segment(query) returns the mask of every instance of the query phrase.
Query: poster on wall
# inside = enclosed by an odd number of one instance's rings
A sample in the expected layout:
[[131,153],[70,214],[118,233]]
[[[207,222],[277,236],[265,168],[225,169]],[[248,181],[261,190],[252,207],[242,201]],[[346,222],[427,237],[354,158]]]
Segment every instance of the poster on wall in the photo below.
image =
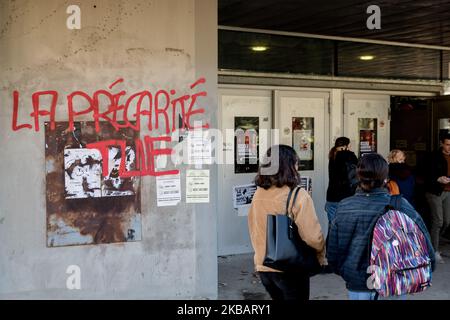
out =
[[209,188],[210,190],[209,181],[209,170],[186,170],[186,203],[209,203]]
[[181,190],[180,175],[158,176],[156,177],[157,201],[157,207],[170,206],[174,206],[178,204],[181,200]]
[[[96,149],[77,148],[73,149],[69,148],[64,150],[64,162],[66,199],[76,199],[92,197],[105,197],[134,195],[134,188],[132,179],[119,177],[119,171],[121,160],[121,152],[120,148],[110,147],[108,150],[108,174],[102,178],[103,161],[100,152]],[[131,170],[132,166],[135,162],[135,155],[131,147],[127,147],[125,152],[126,156],[125,165],[127,171]]]
[[292,145],[298,155],[300,159],[299,170],[314,170],[314,117],[292,117]]
[[301,176],[300,179],[300,187],[304,189],[312,196],[312,178],[308,176]]
[[101,178],[102,168],[101,164],[102,160],[101,155],[99,151],[95,149],[88,149],[77,148],[73,149],[64,149],[64,165],[65,187],[65,199],[76,199],[92,197],[102,197],[101,191],[102,177]]
[[235,173],[255,173],[258,171],[259,157],[259,117],[235,117]]
[[192,130],[187,134],[188,152],[188,163],[201,167],[203,164],[208,165],[212,164],[212,145],[211,140],[209,136],[209,132],[205,130]]
[[[109,147],[108,150],[109,155],[108,158],[108,172],[107,176],[103,177],[102,186],[102,196],[106,197],[111,196],[122,196],[133,195],[134,193],[133,181],[129,178],[124,179],[124,178],[119,177],[119,170],[121,162],[121,149],[114,147]],[[136,159],[134,150],[128,145],[125,149],[125,165],[126,171],[131,171]]]
[[[124,242],[141,240],[141,222],[140,177],[120,178],[119,174],[121,155],[120,148],[110,147],[106,154],[108,158],[103,159],[101,153],[96,149],[86,148],[88,144],[109,139],[123,140],[127,146],[124,151],[126,158],[124,162],[127,170],[136,170],[135,149],[135,142],[139,137],[139,132],[130,128],[115,129],[107,123],[99,122],[99,132],[95,132],[95,121],[75,122],[73,132],[68,132],[68,122],[56,122],[55,129],[51,130],[49,124],[45,123],[46,197],[47,231],[47,246],[51,247]],[[109,166],[107,174],[103,177],[103,166],[106,162]]]
[[253,196],[256,191],[257,188],[255,184],[249,184],[245,185],[233,186],[232,194],[233,198],[233,206],[236,210],[237,209],[244,207],[249,207],[251,204]]
[[359,158],[365,154],[377,152],[377,118],[358,118],[359,140]]

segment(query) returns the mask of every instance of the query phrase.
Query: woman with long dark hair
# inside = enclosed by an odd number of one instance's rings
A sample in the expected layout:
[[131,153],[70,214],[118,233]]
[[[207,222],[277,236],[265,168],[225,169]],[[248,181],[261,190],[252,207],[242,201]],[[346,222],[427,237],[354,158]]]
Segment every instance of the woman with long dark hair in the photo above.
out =
[[329,151],[329,162],[328,166],[329,176],[329,181],[326,198],[325,210],[327,214],[329,222],[331,222],[335,215],[336,209],[338,204],[341,200],[354,194],[357,186],[356,171],[356,167],[358,160],[355,154],[350,149],[350,140],[346,137],[340,137],[336,139],[334,147]]
[[[290,299],[309,300],[310,279],[308,274],[302,271],[294,272],[282,272],[263,265],[266,247],[266,223],[268,214],[285,214],[287,200],[290,192],[299,186],[300,180],[298,169],[299,159],[294,149],[286,145],[276,145],[269,149],[255,179],[257,190],[254,195],[248,217],[249,231],[252,244],[255,252],[254,259],[255,267],[258,272],[262,282],[273,300],[286,300]],[[300,237],[311,247],[316,250],[319,263],[324,264],[325,244],[323,234],[315,211],[312,199],[306,190],[300,188],[295,204],[291,199],[289,209],[297,226]]]

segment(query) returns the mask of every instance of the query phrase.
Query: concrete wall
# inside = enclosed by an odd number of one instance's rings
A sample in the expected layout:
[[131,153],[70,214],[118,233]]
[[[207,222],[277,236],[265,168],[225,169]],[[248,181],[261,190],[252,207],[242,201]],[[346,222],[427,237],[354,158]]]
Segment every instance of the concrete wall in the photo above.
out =
[[[156,207],[155,177],[142,177],[142,241],[128,243],[46,248],[45,145],[42,117],[40,131],[28,130],[12,131],[13,91],[20,91],[19,123],[32,123],[29,115],[32,111],[31,93],[42,90],[55,90],[59,92],[56,120],[67,121],[67,103],[64,98],[73,91],[80,90],[90,93],[100,89],[105,89],[119,77],[125,80],[119,87],[132,94],[145,89],[154,92],[159,89],[189,91],[189,85],[200,77],[205,77],[208,97],[198,103],[206,109],[204,116],[198,118],[207,119],[212,127],[217,127],[217,101],[216,94],[217,72],[217,3],[211,0],[91,0],[75,1],[51,0],[40,1],[28,0],[9,1],[0,0],[0,148],[2,156],[0,191],[0,299],[21,298],[55,299],[62,298],[88,299],[93,298],[147,299],[180,298],[217,298],[216,186],[217,182],[217,169],[211,165],[211,184],[210,204],[185,204],[185,165],[181,167],[182,202],[178,206],[161,208]],[[81,30],[66,29],[67,7],[71,4],[78,4],[81,9]],[[70,265],[78,265],[81,269],[81,290],[68,290],[66,268]]]

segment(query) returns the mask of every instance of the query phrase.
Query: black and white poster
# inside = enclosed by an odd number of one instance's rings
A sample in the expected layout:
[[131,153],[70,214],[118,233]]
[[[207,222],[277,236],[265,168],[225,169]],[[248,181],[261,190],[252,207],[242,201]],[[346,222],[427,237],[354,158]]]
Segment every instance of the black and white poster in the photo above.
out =
[[312,181],[311,177],[307,176],[301,176],[300,179],[300,187],[304,189],[312,196]]
[[253,196],[256,191],[257,188],[255,184],[246,184],[248,185],[233,186],[233,192],[232,190],[233,200],[233,206],[236,210],[237,209],[250,206]]

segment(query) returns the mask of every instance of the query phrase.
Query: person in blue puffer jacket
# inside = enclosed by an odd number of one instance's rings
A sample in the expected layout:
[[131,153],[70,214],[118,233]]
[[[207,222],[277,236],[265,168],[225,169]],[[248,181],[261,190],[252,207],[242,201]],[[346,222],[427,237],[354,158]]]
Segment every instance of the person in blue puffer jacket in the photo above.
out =
[[[339,275],[345,280],[350,300],[375,300],[375,291],[367,288],[367,280],[370,275],[368,271],[370,254],[369,244],[372,232],[371,228],[379,215],[390,202],[390,196],[385,186],[388,176],[388,165],[386,161],[381,155],[374,153],[364,155],[358,163],[357,172],[359,184],[355,195],[342,200],[337,207],[336,215],[331,224],[327,250],[327,258],[329,264],[335,273]],[[433,271],[435,267],[435,255],[428,231],[421,217],[409,203],[408,201],[402,198],[400,210],[409,216],[418,226],[425,235]]]

